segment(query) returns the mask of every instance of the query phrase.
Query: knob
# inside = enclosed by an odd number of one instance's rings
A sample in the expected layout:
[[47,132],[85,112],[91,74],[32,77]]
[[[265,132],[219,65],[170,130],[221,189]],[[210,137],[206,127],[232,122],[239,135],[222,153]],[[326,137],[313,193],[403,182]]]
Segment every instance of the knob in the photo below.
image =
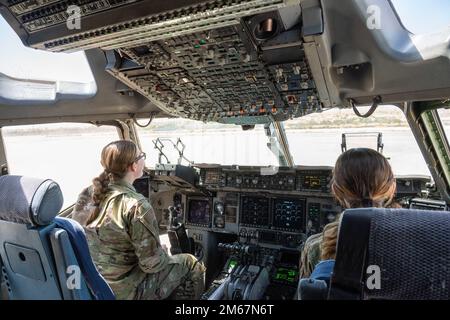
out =
[[215,209],[216,213],[220,214],[218,215],[223,215],[224,211],[224,206],[222,202],[216,202],[215,205]]
[[282,78],[283,74],[283,70],[282,68],[278,68],[276,71],[276,74],[277,78]]
[[214,220],[215,227],[220,228],[224,228],[225,226],[225,221],[223,216],[221,215],[215,217],[215,222]]
[[215,54],[215,51],[212,49],[210,49],[208,50],[206,55],[208,59],[213,59]]

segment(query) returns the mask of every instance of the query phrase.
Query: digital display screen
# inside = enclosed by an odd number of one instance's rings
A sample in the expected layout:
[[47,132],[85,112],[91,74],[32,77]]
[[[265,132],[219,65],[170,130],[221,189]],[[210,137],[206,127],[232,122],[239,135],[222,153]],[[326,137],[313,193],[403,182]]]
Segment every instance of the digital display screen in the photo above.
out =
[[240,222],[245,225],[256,226],[260,227],[269,225],[270,205],[270,201],[268,198],[260,197],[252,197],[242,197],[241,210],[241,215]]
[[190,199],[188,203],[188,220],[190,223],[208,225],[210,220],[210,216],[211,212],[210,203],[208,200],[204,200]]
[[230,259],[227,267],[227,273],[231,273],[234,268],[237,264],[237,261],[233,259]]
[[295,269],[281,268],[277,268],[275,275],[275,280],[292,283],[296,283],[298,279],[299,272]]
[[205,184],[218,184],[220,180],[221,176],[219,171],[206,171],[205,178]]
[[306,216],[305,209],[305,201],[298,199],[275,199],[273,206],[274,214],[273,219],[273,227],[290,230],[302,230],[304,226]]
[[321,189],[322,185],[321,184],[321,177],[317,175],[305,175],[304,177],[303,184],[303,188],[308,189]]

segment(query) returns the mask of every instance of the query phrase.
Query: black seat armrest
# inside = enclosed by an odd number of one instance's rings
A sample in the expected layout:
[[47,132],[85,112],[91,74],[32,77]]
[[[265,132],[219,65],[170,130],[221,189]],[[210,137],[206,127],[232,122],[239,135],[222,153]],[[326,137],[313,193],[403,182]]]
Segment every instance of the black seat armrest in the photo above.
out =
[[326,300],[328,295],[328,286],[325,280],[310,279],[308,278],[306,279],[302,279],[299,281],[298,292],[297,296],[298,300]]
[[344,212],[339,227],[339,234],[337,244],[336,259],[332,277],[330,283],[329,299],[346,300],[360,299],[363,292],[363,279],[367,262],[367,250],[369,238],[371,222],[372,211],[364,209],[351,209]]

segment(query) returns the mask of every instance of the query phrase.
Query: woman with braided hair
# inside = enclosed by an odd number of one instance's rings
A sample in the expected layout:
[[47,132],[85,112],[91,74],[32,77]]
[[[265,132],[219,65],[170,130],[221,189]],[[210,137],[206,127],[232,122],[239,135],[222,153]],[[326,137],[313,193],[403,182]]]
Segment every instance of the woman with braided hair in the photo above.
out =
[[101,161],[104,171],[97,177],[93,179],[93,185],[82,192],[72,214],[72,218],[80,222],[85,228],[91,255],[99,271],[110,285],[115,294],[117,299],[143,299],[147,300],[171,298],[178,299],[199,299],[204,289],[205,266],[190,254],[181,254],[170,256],[160,243],[158,224],[153,210],[148,200],[136,191],[132,183],[143,175],[145,153],[141,152],[133,142],[125,140],[121,140],[110,143],[102,149]]
[[[331,185],[331,190],[334,196],[343,209],[353,208],[374,207],[398,207],[393,201],[396,189],[396,181],[390,165],[386,158],[381,154],[374,150],[366,148],[355,148],[347,151],[340,155],[335,165]],[[336,219],[337,221],[327,224],[322,233],[310,236],[305,243],[301,256],[300,267],[300,277],[305,278],[310,277],[313,270],[320,261],[329,261],[335,259],[340,214]]]

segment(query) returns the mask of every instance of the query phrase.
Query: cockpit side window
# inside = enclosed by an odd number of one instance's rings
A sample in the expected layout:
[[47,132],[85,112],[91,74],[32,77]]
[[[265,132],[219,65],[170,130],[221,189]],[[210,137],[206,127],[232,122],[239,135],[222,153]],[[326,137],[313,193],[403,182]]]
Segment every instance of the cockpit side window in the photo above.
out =
[[17,35],[0,14],[0,41],[2,50],[0,50],[0,104],[13,104],[45,102],[52,102],[63,99],[82,99],[92,97],[97,91],[97,86],[84,52],[69,53],[52,53],[25,47]]
[[10,174],[52,179],[60,185],[64,198],[64,208],[73,204],[81,190],[91,184],[92,179],[101,172],[100,158],[101,150],[106,144],[119,138],[116,128],[112,126],[103,126],[99,127],[89,124],[58,123],[60,124],[49,124],[5,127],[1,129],[4,141]]
[[450,15],[447,13],[450,12],[450,2],[447,0],[430,0],[426,1],[420,0],[391,0],[391,2],[405,28],[412,33],[417,35],[434,33],[442,31],[446,29],[450,31]]

